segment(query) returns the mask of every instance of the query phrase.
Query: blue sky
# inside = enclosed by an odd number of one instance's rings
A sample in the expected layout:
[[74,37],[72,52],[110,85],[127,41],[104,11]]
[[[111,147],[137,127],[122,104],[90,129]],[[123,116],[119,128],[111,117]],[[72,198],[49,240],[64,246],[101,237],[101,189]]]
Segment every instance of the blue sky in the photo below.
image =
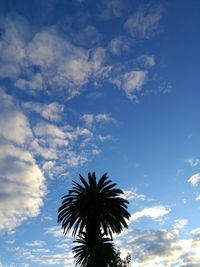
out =
[[200,226],[199,222],[200,204],[200,126],[199,122],[200,106],[199,76],[200,64],[199,58],[200,36],[199,32],[200,20],[200,2],[196,0],[190,1],[152,1],[110,0],[93,1],[87,0],[61,1],[15,1],[1,0],[0,5],[0,175],[1,180],[0,195],[0,266],[7,267],[64,266],[73,267],[72,240],[70,233],[64,238],[57,222],[57,211],[62,197],[71,186],[71,179],[78,179],[78,172],[87,177],[88,171],[95,171],[98,177],[105,173],[123,189],[128,200],[131,217],[128,230],[115,237],[114,242],[121,250],[124,257],[129,251],[134,259],[132,265],[136,267],[189,267],[200,266]]

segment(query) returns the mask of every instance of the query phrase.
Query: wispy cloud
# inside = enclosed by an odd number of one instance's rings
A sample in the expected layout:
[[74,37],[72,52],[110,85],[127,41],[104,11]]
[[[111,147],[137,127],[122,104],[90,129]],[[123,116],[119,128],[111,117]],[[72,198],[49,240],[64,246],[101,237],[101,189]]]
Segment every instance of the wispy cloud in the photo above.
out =
[[133,38],[137,38],[150,39],[157,33],[161,30],[160,23],[161,18],[162,16],[163,8],[160,6],[154,7],[144,7],[140,9],[127,19],[127,20],[124,25],[124,27],[127,31]]
[[195,187],[199,184],[200,180],[200,173],[195,173],[197,174],[192,175],[188,180],[189,183],[194,187]]
[[35,240],[32,242],[26,243],[26,246],[31,247],[44,247],[46,244],[46,242],[41,240]]
[[137,61],[143,68],[145,67],[149,68],[147,67],[154,67],[156,63],[155,60],[155,56],[153,55],[142,55],[138,57],[137,60]]
[[128,190],[123,190],[123,197],[129,201],[134,200],[144,200],[146,199],[145,195],[141,194],[138,194],[136,190],[135,189],[132,189]]
[[94,124],[101,123],[114,122],[116,121],[110,114],[106,113],[100,113],[95,115],[93,114],[85,114],[81,116],[81,119],[87,124],[85,125],[92,126]]
[[195,167],[199,165],[200,163],[200,159],[196,158],[191,158],[193,157],[189,158],[188,158],[185,160],[187,164],[188,163],[191,167]]
[[125,10],[125,1],[119,0],[114,0],[106,1],[104,0],[102,5],[103,7],[99,15],[98,16],[99,19],[104,20],[108,20],[114,18],[118,18],[122,16]]
[[110,41],[109,46],[109,50],[112,54],[116,56],[120,56],[128,53],[132,47],[131,41],[125,36],[119,36],[114,38]]

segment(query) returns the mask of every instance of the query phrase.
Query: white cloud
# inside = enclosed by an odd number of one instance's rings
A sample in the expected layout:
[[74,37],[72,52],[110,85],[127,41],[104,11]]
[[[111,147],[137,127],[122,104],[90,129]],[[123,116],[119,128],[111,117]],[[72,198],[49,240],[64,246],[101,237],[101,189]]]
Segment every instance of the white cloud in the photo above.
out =
[[89,47],[87,48],[93,47],[98,44],[101,39],[101,35],[95,27],[91,25],[88,25],[82,29],[78,32],[73,32],[71,33],[72,37],[73,43],[75,43],[80,46]]
[[196,198],[197,202],[198,201],[200,200],[200,196],[199,194]]
[[61,227],[57,226],[53,226],[48,228],[47,228],[45,232],[45,234],[50,234],[54,237],[57,238],[65,236],[63,234],[63,229],[62,231]]
[[26,117],[20,110],[17,106],[15,106],[13,102],[13,98],[5,93],[1,90],[0,91],[0,114],[1,112],[0,121],[0,138],[3,138],[10,141],[18,144],[22,144],[28,142],[33,138],[32,133],[29,126],[29,123]]
[[199,237],[200,233],[200,228],[195,228],[197,229],[193,229],[190,233],[194,235],[198,235]]
[[186,225],[188,224],[188,220],[186,219],[178,219],[180,220],[176,220],[174,225],[172,226],[179,229],[181,229]]
[[39,73],[35,73],[37,74],[34,74],[27,80],[20,78],[15,82],[15,86],[19,88],[27,91],[29,90],[33,93],[37,92],[35,91],[43,90],[44,88],[44,81],[42,75]]
[[83,119],[84,121],[87,125],[91,125],[93,123],[94,119],[94,115],[92,114],[85,114],[81,117],[82,121]]
[[85,152],[83,155],[76,153],[72,151],[67,153],[67,157],[65,161],[68,167],[69,165],[72,168],[76,168],[76,167],[84,165],[85,163],[89,161],[89,159],[87,155],[85,155]]
[[1,189],[0,190],[1,199],[0,204],[0,230],[12,230],[18,225],[25,220],[31,217],[37,216],[43,203],[42,199],[45,193],[44,178],[42,173],[39,167],[30,153],[14,146],[15,145],[7,145],[3,144],[5,145],[1,145],[0,162]]
[[148,75],[146,71],[132,71],[128,72],[124,73],[126,74],[119,75],[115,78],[110,81],[115,84],[118,88],[120,88],[124,90],[126,94],[129,99],[137,99],[136,92],[140,91],[142,90],[142,86],[146,83],[147,79],[147,75]]
[[80,118],[87,124],[85,125],[90,126],[95,123],[101,123],[114,122],[115,120],[110,114],[106,113],[100,113],[96,115],[92,114],[85,114]]
[[133,213],[130,218],[130,222],[135,221],[143,217],[147,217],[152,219],[153,220],[161,218],[166,215],[170,212],[170,209],[160,205],[161,206],[156,206],[145,208],[143,210]]
[[39,240],[35,240],[32,242],[26,243],[26,246],[31,247],[44,247],[46,243],[45,241]]
[[98,135],[97,137],[97,141],[98,140],[102,142],[106,142],[104,141],[109,140],[113,138],[109,135]]
[[91,58],[91,67],[93,71],[93,75],[98,77],[100,74],[100,76],[104,76],[104,64],[107,58],[106,57],[106,49],[101,47],[97,47],[97,48],[91,50],[90,56]]
[[[18,254],[25,259],[33,263],[37,264],[37,266],[47,265],[51,265],[55,266],[57,265],[61,265],[65,267],[73,267],[74,265],[74,256],[72,252],[68,249],[60,248],[61,252],[58,252],[54,250],[51,250],[47,248],[37,248],[39,249],[22,248],[18,247],[17,250]],[[25,266],[23,267],[27,267],[27,265]]]
[[42,200],[45,193],[44,177],[42,172],[29,151],[25,149],[33,138],[32,132],[27,119],[20,109],[14,102],[13,98],[2,91],[1,90],[0,111],[1,109],[0,118],[0,176],[1,180],[0,195],[1,200],[0,203],[0,230],[13,230],[15,227],[28,218],[33,217],[38,215],[43,202]]
[[103,20],[108,20],[117,17],[121,17],[123,15],[125,6],[124,3],[126,1],[122,0],[111,0],[107,1],[103,1],[104,7],[103,5],[103,10],[101,12],[98,17]]
[[76,168],[83,165],[94,157],[100,154],[101,150],[94,144],[94,140],[96,140],[95,131],[94,132],[87,128],[76,126],[78,127],[72,127],[68,125],[57,126],[56,124],[40,121],[32,127],[35,137],[34,141],[31,143],[31,147],[34,153],[43,157],[46,161],[42,163],[42,167],[46,174],[53,178],[55,176],[57,177],[64,174],[63,173],[67,174],[67,168]]
[[128,38],[124,36],[119,36],[117,37],[116,37],[110,41],[109,45],[109,49],[112,54],[116,56],[125,55],[123,54],[129,52],[129,51],[131,47],[131,44]]
[[199,235],[199,229],[194,229],[191,233],[195,235],[194,237],[190,238],[181,238],[180,233],[175,233],[173,228],[170,232],[170,230],[163,229],[159,230],[148,230],[130,229],[130,226],[128,231],[123,233],[125,234],[116,238],[115,243],[119,245],[124,255],[128,252],[132,253],[133,258],[132,262],[130,266],[133,267],[153,267],[151,266],[158,267],[166,267],[179,266],[184,267],[199,266],[200,264],[200,258],[199,253],[200,241],[198,237]]
[[114,121],[114,118],[110,116],[112,115],[105,113],[100,113],[102,114],[97,114],[95,117],[96,121],[99,122],[109,122]]
[[139,10],[130,17],[129,17],[127,21],[125,22],[124,27],[131,36],[135,38],[139,37],[140,38],[147,39],[151,39],[160,29],[160,22],[162,15],[162,8],[160,7],[155,7],[153,8],[144,8]]
[[129,201],[132,200],[144,200],[147,198],[142,194],[138,194],[135,189],[131,189],[133,190],[123,190],[123,195],[121,196]]
[[15,15],[12,15],[12,19],[9,15],[5,17],[1,16],[1,27],[5,30],[4,35],[4,39],[3,37],[0,41],[0,46],[1,50],[0,55],[0,61],[2,62],[0,65],[0,77],[13,78],[17,77],[20,73],[21,72],[21,68],[23,68],[25,61],[26,53],[24,48],[26,43],[26,40],[28,36],[28,31],[29,25],[27,21],[23,18],[19,16]]
[[53,102],[49,104],[44,104],[32,102],[27,102],[23,104],[23,107],[28,110],[33,111],[37,113],[42,117],[45,119],[52,121],[60,121],[62,117],[61,116],[62,113],[64,109],[64,106],[56,102]]
[[32,41],[29,45],[28,52],[28,56],[31,64],[36,65],[40,67],[46,83],[52,87],[56,86],[62,89],[67,88],[68,91],[72,96],[78,93],[79,88],[86,83],[89,77],[90,73],[90,64],[88,61],[88,55],[87,51],[82,48],[79,48],[73,45],[65,38],[58,34],[56,28],[50,28],[42,32],[38,32],[34,37]]
[[173,233],[177,235],[177,237],[179,233],[181,229],[182,229],[188,224],[188,220],[186,219],[179,219],[174,221],[176,222],[172,225],[173,229],[173,231],[172,229]]
[[187,163],[192,167],[195,167],[199,165],[200,163],[200,159],[196,158],[188,158],[185,160],[186,162]]
[[191,185],[195,187],[199,184],[200,180],[200,173],[199,173],[192,175],[188,180],[188,181]]
[[31,141],[31,147],[33,151],[36,155],[40,155],[42,157],[46,160],[51,160],[56,159],[58,158],[57,153],[56,147],[58,146],[57,140],[49,144],[48,141],[50,141],[50,139],[46,140],[43,138],[40,145],[38,139],[34,139],[32,143]]
[[34,129],[33,129],[36,136],[42,137],[46,136],[47,137],[51,137],[57,139],[63,139],[65,138],[65,134],[63,130],[55,125],[53,124],[48,123],[44,122],[39,122],[41,123],[37,123],[34,127]]
[[154,67],[156,63],[155,64],[155,59],[154,55],[141,55],[143,56],[139,56],[137,59],[138,63],[143,67]]
[[[8,78],[12,81],[15,86],[31,94],[40,94],[42,92],[49,95],[58,95],[61,91],[65,100],[69,99],[81,93],[82,88],[88,83],[92,83],[96,87],[101,85],[104,81],[113,83],[124,90],[127,96],[131,99],[136,99],[135,92],[140,91],[147,79],[147,72],[141,71],[127,71],[125,63],[122,75],[113,78],[112,74],[118,68],[118,64],[110,64],[108,50],[114,55],[119,55],[130,49],[130,40],[123,36],[119,36],[110,41],[107,49],[100,46],[97,47],[83,48],[83,43],[88,42],[94,36],[98,36],[97,30],[91,25],[86,26],[83,30],[88,36],[84,37],[78,36],[76,43],[69,41],[74,38],[72,33],[68,35],[61,33],[59,24],[44,28],[40,31],[33,30],[27,21],[19,16],[9,15],[2,17],[3,37],[0,43],[1,52],[0,57],[1,62],[0,67],[1,77]],[[125,5],[121,0],[105,1],[106,13],[112,16],[118,16]],[[153,28],[154,23],[150,22],[154,16],[147,15],[147,21],[144,15],[145,24],[151,25],[143,30],[149,32],[148,27]],[[155,62],[153,57],[149,56],[145,60],[145,66],[153,66]],[[53,121],[55,119],[49,117],[41,111],[37,111],[45,118]],[[159,7],[154,13],[158,15]],[[130,24],[130,18],[126,24]]]
[[[39,32],[33,31],[27,21],[21,17],[13,15],[4,16],[1,20],[4,35],[0,43],[1,50],[0,59],[2,63],[0,66],[0,76],[3,77],[14,79],[15,86],[27,91],[35,92],[39,90],[45,90],[49,92],[54,93],[61,89],[65,91],[66,97],[71,97],[79,93],[80,88],[88,81],[92,71],[96,70],[93,68],[94,62],[89,60],[89,54],[88,50],[82,48],[74,45],[64,36],[60,34],[56,26],[45,28]],[[95,30],[91,27],[86,31],[90,32]],[[20,76],[23,72],[23,78]]]

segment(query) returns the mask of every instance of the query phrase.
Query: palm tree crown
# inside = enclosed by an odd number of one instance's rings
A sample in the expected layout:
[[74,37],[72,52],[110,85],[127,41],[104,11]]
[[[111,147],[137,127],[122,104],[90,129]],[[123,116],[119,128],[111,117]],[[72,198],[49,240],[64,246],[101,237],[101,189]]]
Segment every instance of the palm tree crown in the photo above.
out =
[[73,188],[69,191],[68,195],[64,195],[62,203],[58,211],[58,223],[61,223],[65,235],[73,226],[73,237],[76,233],[80,234],[84,231],[86,232],[90,232],[90,236],[96,237],[102,233],[106,235],[110,235],[112,238],[112,233],[120,233],[124,227],[128,227],[126,220],[128,220],[130,216],[129,212],[127,211],[127,207],[128,201],[122,198],[123,191],[114,187],[117,185],[110,180],[109,180],[106,172],[96,183],[96,177],[94,172],[88,174],[88,182],[80,175],[80,180],[82,184],[77,183],[76,181],[73,181]]

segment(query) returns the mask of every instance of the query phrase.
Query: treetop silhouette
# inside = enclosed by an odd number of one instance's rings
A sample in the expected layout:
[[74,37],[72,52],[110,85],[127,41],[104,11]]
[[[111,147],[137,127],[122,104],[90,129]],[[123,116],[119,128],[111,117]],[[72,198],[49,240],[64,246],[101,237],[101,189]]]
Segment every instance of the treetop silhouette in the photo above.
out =
[[114,183],[108,178],[107,173],[103,174],[99,181],[96,181],[96,176],[94,172],[92,173],[88,173],[88,182],[80,175],[79,176],[81,184],[73,180],[72,183],[72,189],[63,198],[62,204],[58,210],[58,223],[62,226],[64,234],[73,229],[72,233],[73,237],[78,236],[75,242],[79,244],[72,249],[75,254],[76,263],[83,267],[96,266],[115,266],[116,251],[112,242],[112,234],[115,233],[119,234],[124,228],[128,228],[127,220],[129,219],[130,215],[127,210],[127,206],[129,202],[122,197],[123,193],[121,189],[116,188],[116,183]]

